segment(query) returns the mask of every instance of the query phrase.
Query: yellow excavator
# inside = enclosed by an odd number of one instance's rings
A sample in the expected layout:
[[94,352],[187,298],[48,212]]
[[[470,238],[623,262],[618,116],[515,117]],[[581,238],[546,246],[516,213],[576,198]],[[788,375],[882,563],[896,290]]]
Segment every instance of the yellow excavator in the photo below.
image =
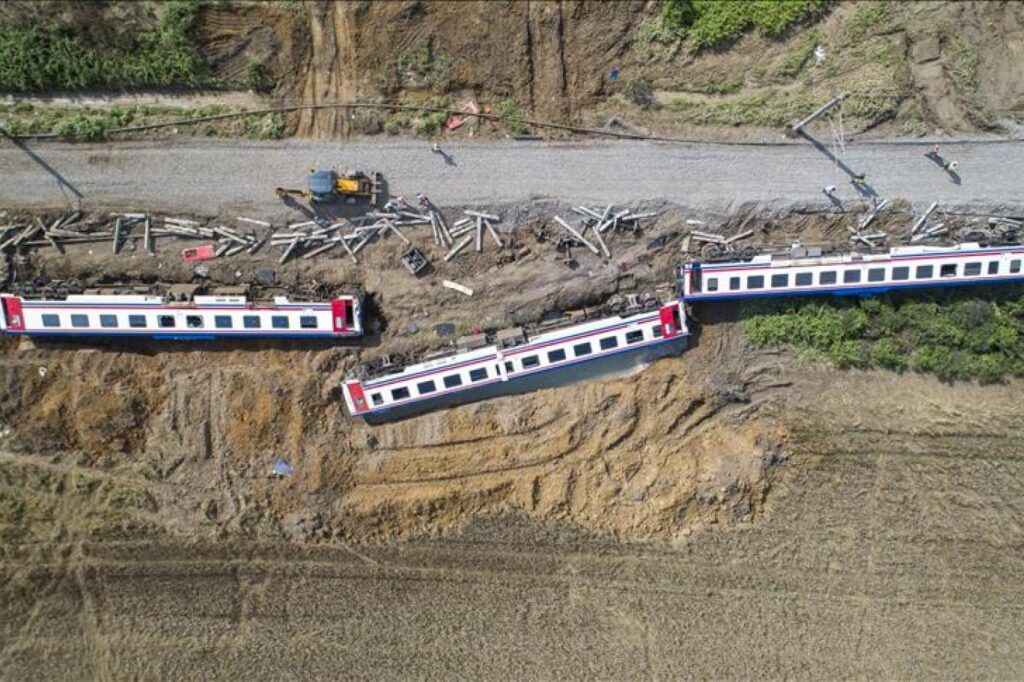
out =
[[381,173],[368,174],[361,171],[346,171],[339,173],[332,169],[311,169],[306,190],[277,187],[275,191],[278,197],[283,199],[290,195],[303,197],[312,203],[330,203],[340,199],[349,203],[368,202],[372,205],[377,205],[383,184],[383,177]]

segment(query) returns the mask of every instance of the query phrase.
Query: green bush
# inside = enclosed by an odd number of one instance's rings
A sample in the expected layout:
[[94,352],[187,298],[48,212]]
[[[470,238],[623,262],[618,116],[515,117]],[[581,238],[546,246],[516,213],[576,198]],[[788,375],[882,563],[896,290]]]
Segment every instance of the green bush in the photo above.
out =
[[680,34],[685,34],[689,43],[696,48],[717,46],[733,41],[751,28],[755,28],[765,35],[772,36],[780,35],[793,24],[821,13],[826,6],[826,0],[665,0],[662,7],[662,22],[668,29]]
[[747,302],[743,308],[743,330],[749,341],[758,346],[789,347],[816,357],[823,357],[839,368],[871,367],[900,371],[911,370],[935,375],[945,380],[976,380],[982,383],[1000,382],[1009,376],[1024,377],[1024,296],[1019,288],[995,290],[990,299],[974,298],[974,292],[932,293],[913,297],[883,296],[854,301],[842,299],[791,300],[786,302]]
[[517,101],[511,98],[500,101],[497,105],[497,112],[502,118],[502,122],[507,131],[513,135],[524,135],[530,132],[529,126],[524,122],[519,120],[524,116]]
[[269,93],[273,91],[277,83],[269,69],[265,64],[258,62],[254,62],[249,64],[246,71],[245,80],[246,87],[253,92],[263,94]]
[[64,138],[73,141],[96,141],[104,138],[108,127],[105,118],[99,115],[90,115],[77,112],[61,121],[55,128],[54,132]]

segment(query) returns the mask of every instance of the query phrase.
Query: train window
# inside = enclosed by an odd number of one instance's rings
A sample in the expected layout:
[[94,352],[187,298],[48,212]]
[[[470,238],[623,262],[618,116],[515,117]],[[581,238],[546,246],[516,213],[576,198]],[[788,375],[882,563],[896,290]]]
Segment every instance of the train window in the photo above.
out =
[[402,400],[408,398],[410,395],[409,389],[405,387],[399,387],[401,388],[392,389],[391,394],[393,400]]
[[317,328],[317,320],[316,316],[309,315],[311,316],[300,316],[300,327],[304,329],[313,329]]
[[558,362],[562,361],[566,359],[566,353],[564,349],[556,349],[548,352],[548,362],[551,363]]
[[231,316],[223,315],[217,315],[214,319],[215,323],[215,327],[221,329],[229,329],[233,327],[232,320]]
[[837,271],[824,271],[819,273],[819,284],[824,285],[831,285],[836,283],[837,279]]
[[908,266],[901,266],[897,267],[894,267],[892,271],[892,279],[896,281],[904,281],[909,279],[909,274],[910,270]]
[[771,276],[771,280],[770,280],[772,288],[784,288],[788,286],[788,279],[789,279],[787,274],[776,274]]
[[481,380],[487,379],[487,372],[486,368],[478,368],[470,371],[469,376],[471,381],[474,382],[483,381]]
[[885,268],[872,268],[868,270],[868,282],[881,282],[885,280]]
[[522,365],[524,369],[528,369],[536,367],[540,364],[539,356],[535,355],[522,358]]
[[1009,269],[1010,273],[1019,273],[1021,269],[1021,260],[1011,260],[1010,263],[1010,267]]
[[932,265],[921,265],[916,267],[915,276],[916,279],[927,279],[932,278],[934,273],[934,269]]
[[373,405],[376,406],[381,405],[383,402],[382,394],[378,393],[372,393],[370,396]]
[[739,290],[741,287],[741,277],[731,277],[729,281],[729,289],[733,291]]
[[804,273],[797,273],[795,276],[795,286],[811,286],[813,283],[813,274],[806,272]]
[[764,276],[747,276],[747,289],[760,289],[764,287]]
[[599,343],[601,350],[609,350],[617,347],[618,343],[616,337],[612,336],[600,339]]
[[259,316],[253,315],[247,315],[243,317],[243,326],[247,329],[259,329],[261,325]]
[[84,314],[71,314],[71,323],[73,327],[80,328],[89,327],[88,316]]
[[573,347],[574,356],[579,357],[591,354],[592,352],[591,344],[588,342],[578,344]]
[[999,261],[990,261],[988,264],[987,274],[992,275],[997,275],[999,270]]
[[654,338],[659,338],[663,336],[663,332],[661,324],[657,324],[651,327],[651,329]]
[[113,328],[118,326],[117,319],[117,315],[107,314],[100,314],[100,323],[101,327],[108,328]]
[[709,292],[714,292],[718,291],[718,278],[709,278],[707,281],[707,289],[705,289]]
[[143,328],[147,326],[146,319],[144,315],[138,315],[134,314],[129,316],[129,326],[133,328]]
[[428,380],[417,384],[417,390],[420,395],[434,392],[437,389],[433,380]]
[[643,334],[643,330],[638,330],[630,331],[626,333],[626,344],[634,344],[643,341],[644,336]]
[[202,328],[204,325],[203,320],[201,316],[193,315],[186,316],[186,321],[187,327],[193,329],[198,328]]
[[514,370],[514,366],[512,362],[507,360],[504,364],[506,373],[512,373]]
[[946,278],[951,277],[955,277],[957,274],[957,264],[944,264],[940,266],[940,277]]
[[861,269],[849,269],[844,271],[843,276],[843,282],[846,284],[850,284],[859,283],[861,280]]
[[59,317],[57,314],[42,314],[42,322],[44,327],[60,327]]
[[979,262],[970,262],[965,264],[964,271],[964,276],[979,276],[981,273],[982,264]]
[[169,315],[159,315],[158,318],[158,326],[162,328],[171,328],[175,327],[175,320],[173,316]]
[[289,328],[289,321],[287,316],[280,316],[276,315],[272,317],[272,327],[275,329],[285,329]]
[[443,377],[443,383],[446,388],[452,388],[460,386],[462,382],[461,376],[457,374],[454,374]]

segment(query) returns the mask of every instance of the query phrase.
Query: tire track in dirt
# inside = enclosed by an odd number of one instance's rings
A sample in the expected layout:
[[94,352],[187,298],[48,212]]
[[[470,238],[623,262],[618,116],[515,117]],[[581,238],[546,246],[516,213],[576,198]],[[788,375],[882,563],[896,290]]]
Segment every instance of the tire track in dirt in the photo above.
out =
[[[309,104],[356,100],[358,91],[357,83],[354,24],[355,2],[309,4],[310,53],[301,94],[302,103]],[[348,110],[333,109],[318,111],[303,111],[299,113],[296,134],[301,137],[332,138],[339,135],[348,136],[351,129]]]

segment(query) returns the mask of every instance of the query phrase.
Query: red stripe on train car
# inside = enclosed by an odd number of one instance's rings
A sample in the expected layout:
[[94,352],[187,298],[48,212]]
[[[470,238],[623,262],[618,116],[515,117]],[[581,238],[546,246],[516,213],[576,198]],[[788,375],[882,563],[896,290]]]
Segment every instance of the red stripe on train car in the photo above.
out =
[[345,387],[351,397],[352,403],[355,409],[355,413],[358,414],[365,412],[368,408],[361,383],[356,381],[346,383]]
[[2,298],[4,315],[7,329],[14,331],[23,331],[25,328],[21,298],[10,296],[3,296]]
[[665,338],[670,338],[679,334],[682,326],[678,313],[678,304],[674,304],[669,306],[665,306],[660,309],[660,318],[663,334]]

